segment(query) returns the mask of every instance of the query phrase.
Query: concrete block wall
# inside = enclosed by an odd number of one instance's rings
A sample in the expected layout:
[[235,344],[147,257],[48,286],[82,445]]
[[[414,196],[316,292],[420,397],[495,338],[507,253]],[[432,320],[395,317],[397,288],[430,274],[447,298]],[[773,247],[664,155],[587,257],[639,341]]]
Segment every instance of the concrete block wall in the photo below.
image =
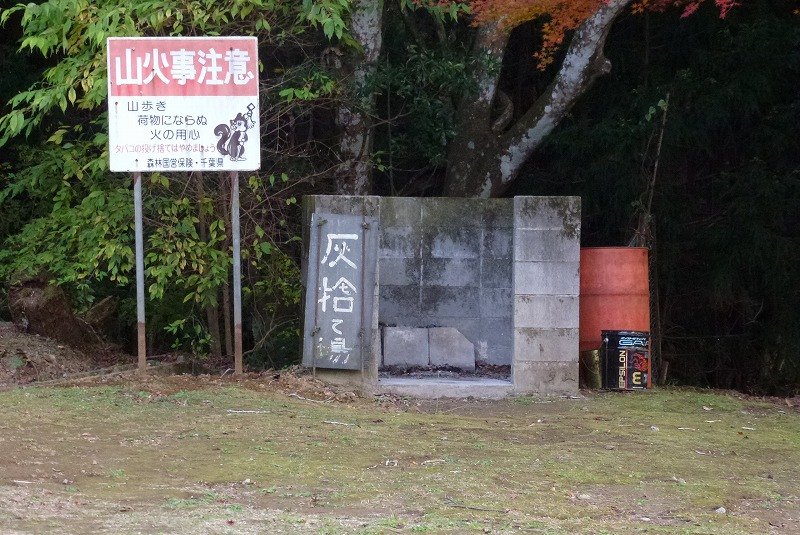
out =
[[383,366],[405,368],[435,366],[452,366],[467,371],[475,371],[475,357],[474,346],[458,329],[447,327],[383,327]]
[[514,357],[512,376],[515,392],[577,393],[578,389],[579,336],[578,332],[580,275],[580,199],[576,197],[516,197],[514,201],[513,301]]
[[394,366],[405,368],[430,365],[430,350],[428,329],[411,327],[384,327],[383,332],[383,364],[387,366]]
[[[493,364],[512,364],[513,391],[518,394],[573,394],[578,392],[578,319],[580,240],[580,199],[576,197],[518,197],[514,199],[453,199],[316,196],[304,198],[305,219],[309,222],[313,212],[353,215],[363,214],[380,218],[380,242],[372,337],[374,350],[361,372],[317,370],[323,380],[356,386],[369,393],[377,387],[377,372],[382,356],[377,325],[420,328],[454,327],[474,346],[475,357]],[[442,358],[428,345],[429,359]]]
[[494,364],[511,364],[513,354],[512,299],[512,248],[513,206],[509,199],[492,200],[436,198],[382,198],[381,203],[381,240],[379,256],[380,286],[380,321],[382,325],[401,327],[453,327],[464,335],[475,348],[475,358]]

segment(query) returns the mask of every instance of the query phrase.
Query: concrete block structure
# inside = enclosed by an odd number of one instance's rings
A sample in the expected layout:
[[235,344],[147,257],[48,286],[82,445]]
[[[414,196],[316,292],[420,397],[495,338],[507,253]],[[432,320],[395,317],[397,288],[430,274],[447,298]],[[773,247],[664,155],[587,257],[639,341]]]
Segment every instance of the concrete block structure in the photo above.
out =
[[415,366],[430,366],[430,354],[428,329],[408,327],[388,327],[383,329],[383,365],[407,368]]
[[514,201],[514,305],[514,361],[512,375],[515,391],[521,393],[547,392],[552,393],[578,392],[578,332],[580,273],[580,204],[579,198],[541,197],[516,197]]
[[509,200],[454,199],[382,198],[381,203],[381,242],[379,255],[380,305],[379,322],[386,326],[450,327],[461,333],[475,348],[475,359],[494,364],[511,364],[513,349],[512,251],[513,205]]
[[[575,197],[519,197],[510,199],[394,198],[313,196],[303,199],[307,223],[314,212],[328,218],[338,214],[376,216],[380,221],[374,323],[368,327],[373,346],[360,373],[318,370],[327,379],[354,385],[365,391],[386,390],[390,385],[378,380],[377,371],[381,365],[421,364],[457,366],[470,371],[476,361],[511,366],[513,379],[496,391],[508,394],[569,394],[578,392],[578,315],[580,240],[580,199]],[[432,396],[447,396],[447,390],[463,395],[465,385],[449,388],[432,382],[430,386],[418,390]],[[305,325],[304,340],[309,337],[313,327]]]
[[475,370],[475,353],[473,344],[457,329],[445,327],[420,328],[416,327],[383,327],[382,366],[396,368],[431,367],[453,367],[470,372]]
[[445,327],[433,327],[428,329],[429,345],[429,361],[431,366],[451,366],[467,371],[475,371],[475,355],[474,346],[458,329]]

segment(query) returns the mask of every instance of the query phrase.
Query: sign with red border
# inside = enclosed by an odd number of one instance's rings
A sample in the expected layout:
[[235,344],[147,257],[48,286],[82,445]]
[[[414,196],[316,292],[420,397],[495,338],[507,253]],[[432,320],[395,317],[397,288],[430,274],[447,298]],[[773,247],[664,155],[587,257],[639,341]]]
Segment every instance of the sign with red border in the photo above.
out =
[[253,37],[198,37],[152,38],[138,37],[134,38],[108,38],[107,49],[110,170],[114,172],[201,171],[248,171],[260,168],[258,58],[257,39]]

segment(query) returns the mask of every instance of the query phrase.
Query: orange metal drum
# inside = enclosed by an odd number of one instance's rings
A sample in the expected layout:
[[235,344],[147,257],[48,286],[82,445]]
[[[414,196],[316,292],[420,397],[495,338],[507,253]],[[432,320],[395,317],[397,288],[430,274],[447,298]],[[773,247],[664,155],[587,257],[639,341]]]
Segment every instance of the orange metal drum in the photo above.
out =
[[579,341],[580,351],[596,350],[602,346],[602,330],[625,331],[650,331],[648,252],[647,248],[621,247],[610,247],[606,248],[580,248],[580,292]]

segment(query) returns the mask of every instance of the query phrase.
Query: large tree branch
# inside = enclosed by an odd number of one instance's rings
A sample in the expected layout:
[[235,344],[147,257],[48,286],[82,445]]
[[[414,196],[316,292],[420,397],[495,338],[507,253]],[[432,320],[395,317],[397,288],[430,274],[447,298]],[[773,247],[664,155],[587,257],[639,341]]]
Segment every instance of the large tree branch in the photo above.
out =
[[478,30],[474,46],[482,56],[478,62],[474,75],[479,85],[479,93],[476,100],[465,98],[462,104],[468,106],[470,116],[474,121],[478,121],[482,124],[488,124],[497,88],[498,79],[503,58],[510,34],[509,30],[502,25],[502,21],[494,21],[481,26]]
[[[524,163],[541,144],[544,139],[558,124],[582,95],[589,89],[597,77],[610,71],[610,63],[602,53],[605,41],[614,20],[632,0],[610,0],[600,7],[598,11],[577,28],[560,69],[554,80],[526,113],[505,133],[498,136],[491,131],[489,120],[478,122],[468,113],[459,117],[458,134],[451,147],[446,188],[446,193],[455,196],[475,196],[488,197],[500,195],[517,177]],[[478,108],[483,109],[485,94],[478,98]]]
[[611,0],[608,4],[604,4],[598,11],[577,29],[558,74],[554,80],[526,114],[504,135],[500,145],[508,147],[500,158],[500,186],[505,187],[516,177],[520,168],[544,139],[564,117],[581,96],[590,88],[596,78],[609,72],[611,65],[603,53],[604,44],[613,22],[620,12],[629,4],[631,0]]

